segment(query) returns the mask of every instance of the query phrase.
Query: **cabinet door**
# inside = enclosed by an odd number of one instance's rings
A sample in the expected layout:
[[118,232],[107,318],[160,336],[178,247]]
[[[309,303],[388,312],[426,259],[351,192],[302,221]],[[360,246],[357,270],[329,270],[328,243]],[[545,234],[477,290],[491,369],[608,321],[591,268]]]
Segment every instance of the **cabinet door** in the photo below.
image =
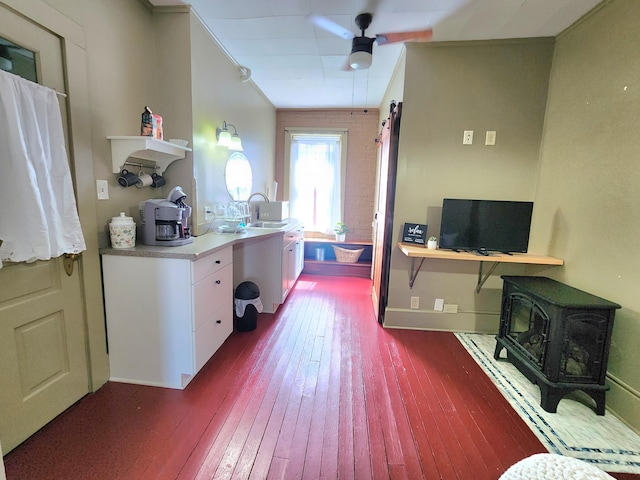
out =
[[288,295],[290,286],[289,288],[290,280],[289,282],[290,262],[291,262],[290,257],[289,251],[292,247],[292,244],[287,244],[282,251],[282,257],[281,280],[281,288],[282,294],[281,303],[283,303]]
[[194,333],[195,355],[195,363],[196,371],[199,371],[220,347],[233,330],[233,302],[229,301],[210,316]]
[[296,243],[295,254],[295,263],[296,265],[294,277],[294,283],[300,275],[304,267],[304,238],[300,237]]
[[233,300],[233,266],[230,264],[206,277],[194,286],[194,325],[193,329],[196,330],[204,323],[210,319],[211,315],[223,305]]

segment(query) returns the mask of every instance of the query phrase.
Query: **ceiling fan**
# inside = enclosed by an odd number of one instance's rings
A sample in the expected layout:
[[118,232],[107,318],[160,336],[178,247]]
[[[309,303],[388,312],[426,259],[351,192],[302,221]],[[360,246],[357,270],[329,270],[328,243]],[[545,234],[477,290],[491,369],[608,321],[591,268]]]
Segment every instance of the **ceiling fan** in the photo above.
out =
[[369,68],[372,63],[372,59],[373,43],[375,42],[379,45],[383,45],[400,42],[414,41],[423,42],[431,40],[432,36],[432,29],[428,29],[413,31],[378,34],[373,38],[365,36],[365,32],[371,23],[374,14],[364,12],[356,16],[355,23],[361,32],[361,36],[356,36],[349,30],[323,16],[315,15],[309,15],[308,20],[317,26],[346,39],[352,39],[352,47],[345,70],[361,70]]

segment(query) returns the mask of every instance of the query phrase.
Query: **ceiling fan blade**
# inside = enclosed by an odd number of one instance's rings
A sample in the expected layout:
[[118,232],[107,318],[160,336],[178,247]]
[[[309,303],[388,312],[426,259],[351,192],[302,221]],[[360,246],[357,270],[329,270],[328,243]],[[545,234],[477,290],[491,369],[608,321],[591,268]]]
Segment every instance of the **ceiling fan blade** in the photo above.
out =
[[420,42],[426,42],[431,40],[433,33],[432,29],[405,32],[385,33],[376,35],[376,41],[379,45],[383,45],[392,43],[413,41]]
[[312,14],[307,17],[308,21],[321,28],[329,32],[346,39],[352,39],[355,35],[353,32],[347,29],[326,17],[318,15]]

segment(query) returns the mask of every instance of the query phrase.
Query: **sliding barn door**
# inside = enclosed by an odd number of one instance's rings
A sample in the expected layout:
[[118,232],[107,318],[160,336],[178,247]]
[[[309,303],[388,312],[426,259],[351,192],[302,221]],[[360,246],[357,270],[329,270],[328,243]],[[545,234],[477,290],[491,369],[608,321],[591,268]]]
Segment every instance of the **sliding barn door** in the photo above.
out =
[[393,244],[392,238],[396,180],[399,133],[402,103],[396,104],[392,103],[390,107],[390,115],[384,123],[382,130],[378,138],[379,153],[378,158],[378,178],[376,210],[374,217],[373,260],[373,275],[372,298],[374,311],[379,323],[383,325],[385,309],[387,304],[390,261]]

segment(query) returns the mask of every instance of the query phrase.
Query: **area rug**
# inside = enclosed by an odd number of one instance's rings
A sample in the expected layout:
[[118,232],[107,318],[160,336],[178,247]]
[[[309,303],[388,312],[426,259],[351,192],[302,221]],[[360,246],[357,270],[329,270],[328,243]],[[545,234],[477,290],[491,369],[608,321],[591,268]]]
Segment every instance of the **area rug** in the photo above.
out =
[[493,355],[496,343],[494,335],[456,333],[456,337],[490,378],[511,405],[550,453],[555,453],[580,459],[595,465],[606,471],[640,474],[640,437],[609,412],[602,416],[598,416],[591,407],[581,402],[581,395],[568,395],[559,402],[556,413],[547,413],[540,405],[540,394],[539,387],[531,382],[506,359],[506,352],[503,348],[500,360],[494,360]]

